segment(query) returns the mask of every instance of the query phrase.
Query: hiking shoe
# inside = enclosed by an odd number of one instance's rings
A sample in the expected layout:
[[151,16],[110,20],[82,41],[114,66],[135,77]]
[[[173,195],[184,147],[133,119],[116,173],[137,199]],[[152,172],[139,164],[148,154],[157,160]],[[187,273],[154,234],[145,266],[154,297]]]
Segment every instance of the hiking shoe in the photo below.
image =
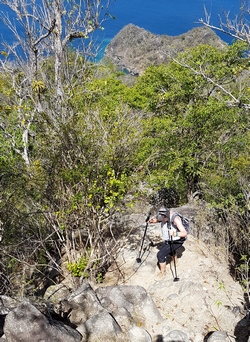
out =
[[155,276],[154,280],[156,281],[160,281],[164,279],[165,279],[166,273],[167,272],[160,272]]

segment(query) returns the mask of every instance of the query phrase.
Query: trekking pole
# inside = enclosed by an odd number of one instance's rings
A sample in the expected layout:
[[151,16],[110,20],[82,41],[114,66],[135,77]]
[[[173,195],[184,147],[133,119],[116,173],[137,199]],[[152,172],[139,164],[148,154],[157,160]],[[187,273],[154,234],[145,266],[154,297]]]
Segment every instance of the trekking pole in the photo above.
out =
[[140,249],[139,255],[137,259],[136,258],[137,263],[141,263],[141,254],[144,243],[145,238],[148,225],[148,222],[150,218],[151,212],[149,212],[147,217],[145,221],[146,223],[146,224],[143,237]]
[[181,279],[177,277],[177,273],[176,264],[175,257],[176,253],[174,249],[173,251],[173,238],[171,234],[171,239],[170,244],[171,254],[173,255],[174,263],[175,276],[173,281],[176,282],[180,280]]

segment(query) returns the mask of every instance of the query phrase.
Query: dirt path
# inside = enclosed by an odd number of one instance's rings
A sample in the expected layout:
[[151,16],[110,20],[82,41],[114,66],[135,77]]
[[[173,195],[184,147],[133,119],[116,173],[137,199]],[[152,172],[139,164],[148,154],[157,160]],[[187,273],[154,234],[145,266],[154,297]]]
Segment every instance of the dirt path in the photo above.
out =
[[107,276],[104,285],[113,285],[122,284],[143,286],[152,297],[161,313],[162,317],[167,318],[172,329],[185,329],[193,334],[192,342],[201,342],[209,332],[218,330],[227,332],[228,336],[228,341],[235,341],[244,342],[244,340],[236,339],[240,325],[245,314],[243,302],[243,293],[242,289],[238,283],[234,281],[230,274],[226,260],[222,253],[212,246],[206,245],[189,234],[187,241],[183,245],[183,249],[178,251],[178,258],[176,268],[179,281],[174,282],[175,272],[173,263],[167,264],[167,273],[165,279],[159,282],[155,281],[155,275],[158,270],[156,264],[156,257],[161,241],[160,225],[158,224],[148,226],[143,250],[140,256],[141,262],[137,261],[138,257],[140,242],[145,231],[145,223],[140,218],[142,222],[140,232],[138,232],[137,241],[133,249],[130,245],[125,246],[118,260],[124,276],[123,278],[119,273],[112,271]]

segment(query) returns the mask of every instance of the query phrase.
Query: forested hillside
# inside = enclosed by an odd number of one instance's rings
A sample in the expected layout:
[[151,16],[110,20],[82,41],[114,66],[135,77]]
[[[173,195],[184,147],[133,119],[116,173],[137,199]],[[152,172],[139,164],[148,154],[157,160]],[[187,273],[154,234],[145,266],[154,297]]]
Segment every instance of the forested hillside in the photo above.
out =
[[[50,281],[52,271],[56,271],[59,279],[63,276],[59,261],[63,255],[73,276],[93,277],[101,282],[107,267],[114,261],[119,246],[114,242],[122,226],[122,215],[138,201],[151,199],[149,195],[163,189],[168,194],[164,204],[175,207],[191,201],[196,196],[207,205],[199,217],[200,230],[208,226],[221,247],[225,249],[234,272],[249,295],[250,175],[250,125],[249,36],[237,38],[233,45],[222,48],[204,44],[181,52],[167,63],[157,66],[152,63],[140,77],[127,76],[108,61],[95,64],[88,57],[93,55],[93,44],[89,37],[93,31],[105,24],[108,8],[104,11],[98,1],[90,1],[85,9],[74,6],[69,10],[59,1],[50,2],[42,1],[41,7],[21,1],[21,7],[8,0],[2,2],[13,8],[25,34],[19,34],[7,19],[2,18],[16,36],[17,44],[11,46],[6,43],[1,52],[0,94],[1,98],[0,143],[0,215],[1,229],[0,274],[1,294],[41,292]],[[71,41],[82,40],[82,49],[72,48]]]

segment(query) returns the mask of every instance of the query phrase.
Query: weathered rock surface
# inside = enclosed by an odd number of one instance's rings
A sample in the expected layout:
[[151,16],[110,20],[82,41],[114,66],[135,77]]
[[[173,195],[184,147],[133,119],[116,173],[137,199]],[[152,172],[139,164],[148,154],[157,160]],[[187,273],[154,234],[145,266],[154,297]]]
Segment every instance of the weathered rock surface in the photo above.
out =
[[65,341],[70,342],[80,342],[82,338],[81,334],[76,330],[67,325],[60,322],[54,320],[50,320],[46,317],[36,308],[28,302],[22,302],[18,307],[8,313],[5,320],[4,328],[4,332],[7,342],[23,342],[30,341],[35,342],[48,341],[61,342]]
[[116,286],[102,287],[96,290],[97,295],[103,307],[115,317],[118,323],[122,326],[123,324],[124,316],[128,318],[132,323],[129,328],[133,328],[134,326],[138,326],[143,328],[151,332],[153,331],[155,326],[161,323],[163,319],[159,311],[151,297],[147,292],[142,286],[134,286],[120,285]]
[[214,31],[206,27],[201,27],[195,28],[179,36],[156,35],[144,29],[132,24],[129,24],[122,29],[111,41],[106,48],[105,53],[105,57],[109,59],[121,69],[123,69],[134,75],[141,75],[147,66],[154,65],[159,65],[169,61],[169,55],[174,56],[179,52],[183,51],[188,48],[197,46],[201,44],[208,44],[217,47],[222,48],[226,46],[226,43],[219,38]]

